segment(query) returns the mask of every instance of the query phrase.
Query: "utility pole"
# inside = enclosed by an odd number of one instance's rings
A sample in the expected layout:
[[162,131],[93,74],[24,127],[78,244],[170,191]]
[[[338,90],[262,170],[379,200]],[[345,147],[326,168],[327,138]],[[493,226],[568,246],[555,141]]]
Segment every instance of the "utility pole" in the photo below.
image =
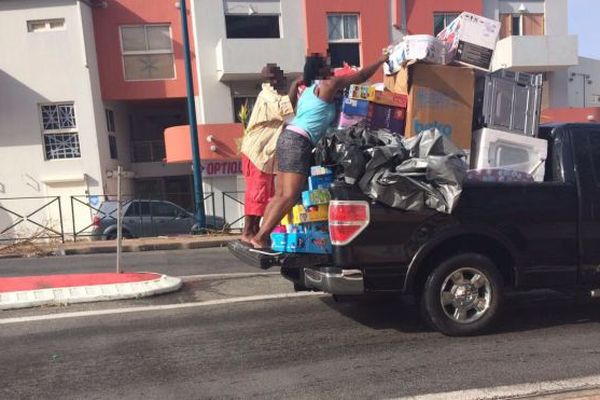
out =
[[188,27],[186,0],[179,0],[179,4],[182,28],[182,38],[184,54],[185,74],[186,78],[187,96],[188,119],[190,130],[192,148],[193,176],[195,210],[196,222],[200,231],[204,230],[206,224],[205,217],[204,198],[202,184],[202,176],[200,152],[198,136],[193,84],[193,80]]

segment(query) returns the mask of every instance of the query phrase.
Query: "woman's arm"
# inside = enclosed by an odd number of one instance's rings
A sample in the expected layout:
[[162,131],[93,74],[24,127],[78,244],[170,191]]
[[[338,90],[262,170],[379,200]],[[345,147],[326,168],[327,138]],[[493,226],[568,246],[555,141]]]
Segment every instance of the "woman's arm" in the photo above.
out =
[[288,92],[288,96],[292,105],[293,108],[296,109],[296,106],[298,97],[299,87],[302,83],[302,76],[301,76],[296,79],[291,84]]
[[386,51],[377,62],[366,67],[355,73],[344,76],[336,77],[332,78],[320,85],[319,96],[322,99],[328,102],[333,101],[335,95],[338,90],[341,90],[353,84],[363,83],[372,77],[377,71],[388,59],[388,54]]

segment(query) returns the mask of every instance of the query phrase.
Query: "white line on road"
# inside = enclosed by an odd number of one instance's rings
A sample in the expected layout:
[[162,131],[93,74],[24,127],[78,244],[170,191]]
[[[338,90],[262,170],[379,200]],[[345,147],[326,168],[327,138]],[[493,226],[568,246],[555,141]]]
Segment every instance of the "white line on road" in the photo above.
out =
[[266,300],[271,300],[324,295],[322,292],[297,292],[293,293],[286,293],[267,295],[260,295],[230,298],[226,299],[211,300],[202,302],[197,302],[139,307],[84,311],[80,312],[62,313],[50,314],[34,316],[9,318],[0,319],[0,325],[61,319],[107,315],[169,310],[210,306],[228,304],[250,302]]
[[448,399],[459,400],[482,400],[523,398],[537,396],[557,394],[561,393],[594,389],[600,388],[600,375],[585,377],[523,384],[475,389],[413,396],[397,398],[396,400],[444,400]]
[[224,278],[222,279],[232,278],[249,277],[266,276],[270,276],[281,275],[280,272],[249,272],[247,273],[231,273],[209,274],[201,274],[195,275],[179,276],[184,282],[188,281],[192,281],[206,279],[217,279]]

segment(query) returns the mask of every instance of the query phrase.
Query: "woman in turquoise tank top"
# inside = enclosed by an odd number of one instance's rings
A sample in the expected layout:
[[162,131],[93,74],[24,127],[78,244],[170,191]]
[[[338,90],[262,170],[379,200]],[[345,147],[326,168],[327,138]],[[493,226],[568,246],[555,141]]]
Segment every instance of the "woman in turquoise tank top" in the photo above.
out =
[[355,74],[332,78],[331,69],[324,57],[320,55],[307,56],[304,68],[303,81],[306,87],[298,102],[295,118],[280,135],[276,146],[277,173],[275,187],[275,195],[267,205],[260,230],[250,241],[253,247],[259,249],[265,249],[269,248],[270,234],[297,202],[306,183],[313,160],[312,150],[316,144],[326,132],[336,116],[334,98],[337,92],[346,88],[352,84],[359,84],[368,80],[389,57],[385,53],[377,62],[364,68]]

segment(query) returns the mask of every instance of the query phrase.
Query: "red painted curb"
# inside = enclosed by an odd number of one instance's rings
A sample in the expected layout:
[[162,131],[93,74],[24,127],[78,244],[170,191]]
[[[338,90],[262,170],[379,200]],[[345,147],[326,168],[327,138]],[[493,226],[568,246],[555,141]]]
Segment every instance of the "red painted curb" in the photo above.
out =
[[126,283],[146,281],[160,278],[161,274],[149,273],[124,273],[120,274],[114,273],[99,273],[95,274],[78,274],[56,275],[33,276],[15,277],[0,277],[0,292],[10,292],[30,290],[71,287]]

